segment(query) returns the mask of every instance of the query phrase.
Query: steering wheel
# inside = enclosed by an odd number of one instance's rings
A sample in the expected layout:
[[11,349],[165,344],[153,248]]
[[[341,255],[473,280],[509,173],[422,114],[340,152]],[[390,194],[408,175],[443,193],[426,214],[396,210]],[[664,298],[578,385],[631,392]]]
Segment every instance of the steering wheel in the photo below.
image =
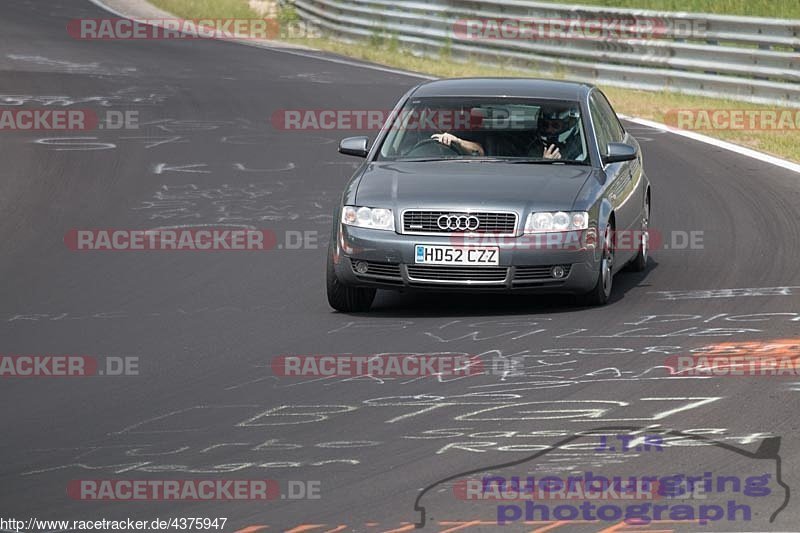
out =
[[[442,144],[438,140],[431,138],[424,139],[416,143],[405,155],[406,157],[411,156],[425,156],[448,155],[462,155],[462,152],[458,150],[455,146]],[[415,154],[414,152],[422,148],[428,147],[435,144],[438,150],[430,150],[434,153],[427,153]]]

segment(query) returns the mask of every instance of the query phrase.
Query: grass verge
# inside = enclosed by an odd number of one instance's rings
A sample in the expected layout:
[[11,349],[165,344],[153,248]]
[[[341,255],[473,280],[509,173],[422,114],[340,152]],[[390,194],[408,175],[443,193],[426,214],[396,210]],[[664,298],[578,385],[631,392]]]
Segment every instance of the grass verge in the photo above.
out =
[[[678,11],[761,17],[800,19],[800,3],[791,1],[771,0],[580,0],[579,4],[586,5],[665,11]],[[181,17],[221,17],[250,16],[254,14],[246,0],[154,0],[150,2]],[[544,0],[554,3],[566,3],[562,0]]]
[[[648,9],[664,11],[682,11],[691,12],[778,18],[800,18],[800,3],[788,1],[774,0],[580,0],[579,4],[639,9]],[[556,3],[564,3],[563,1],[547,0]]]
[[[422,57],[402,47],[396,39],[376,35],[368,41],[356,43],[346,43],[326,37],[310,39],[290,39],[291,42],[400,69],[443,77],[494,76],[525,77],[537,77],[534,70],[522,70],[500,62],[493,66],[481,64],[474,60],[454,61],[445,46],[439,57]],[[639,91],[601,85],[618,113],[672,124],[675,110],[695,109],[712,110],[722,109],[728,110],[787,111],[788,108],[751,104],[737,101],[695,96],[663,91]],[[724,129],[698,129],[694,131],[800,163],[800,110],[792,109],[795,129],[767,130]],[[183,17],[256,17],[245,0],[150,0],[155,5]],[[720,0],[663,0],[671,5],[708,4]],[[291,20],[294,14],[285,12],[280,15],[285,20]],[[632,4],[639,2],[646,5],[651,0],[628,0]],[[724,4],[739,4],[738,0],[722,0]],[[626,0],[616,0],[614,4],[623,4]],[[231,8],[220,14],[227,4]],[[237,10],[246,9],[248,14],[241,13]],[[756,0],[755,4],[768,4]]]
[[257,13],[251,9],[246,0],[150,0],[150,3],[179,17],[190,19],[193,18],[240,18],[247,19],[258,18]]

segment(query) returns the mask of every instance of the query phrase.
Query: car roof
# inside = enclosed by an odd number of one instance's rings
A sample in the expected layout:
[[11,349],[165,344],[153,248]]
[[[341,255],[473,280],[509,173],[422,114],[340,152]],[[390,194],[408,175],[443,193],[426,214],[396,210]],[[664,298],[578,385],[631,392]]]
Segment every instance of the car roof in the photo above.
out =
[[461,96],[474,96],[519,97],[553,99],[580,101],[595,87],[591,84],[575,82],[529,78],[454,78],[431,81],[422,84],[415,89],[411,96],[416,97]]

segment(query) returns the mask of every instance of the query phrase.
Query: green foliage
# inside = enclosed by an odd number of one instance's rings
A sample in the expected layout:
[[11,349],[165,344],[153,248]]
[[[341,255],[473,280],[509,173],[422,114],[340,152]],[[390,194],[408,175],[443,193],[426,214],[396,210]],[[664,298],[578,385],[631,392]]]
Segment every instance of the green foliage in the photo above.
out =
[[188,19],[209,18],[237,18],[246,19],[259,18],[257,14],[250,8],[247,0],[150,0],[152,4],[179,17]]
[[[596,5],[610,7],[649,9],[665,11],[680,11],[764,17],[800,19],[800,3],[795,0],[580,0],[574,4]],[[560,0],[546,0],[558,3],[567,3]]]

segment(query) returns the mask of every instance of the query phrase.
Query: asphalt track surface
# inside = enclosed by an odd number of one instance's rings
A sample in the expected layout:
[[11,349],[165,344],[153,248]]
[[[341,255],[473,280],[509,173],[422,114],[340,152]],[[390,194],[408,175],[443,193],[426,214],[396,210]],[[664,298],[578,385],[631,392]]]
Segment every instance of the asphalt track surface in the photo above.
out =
[[[612,303],[600,309],[574,307],[555,297],[380,294],[371,314],[348,315],[332,312],[324,298],[324,263],[332,212],[355,161],[336,153],[336,141],[350,132],[285,132],[271,127],[270,116],[279,109],[386,109],[419,78],[327,61],[324,54],[297,55],[213,41],[77,42],[64,31],[69,18],[109,16],[84,0],[5,0],[0,18],[0,107],[138,110],[142,124],[138,131],[0,132],[0,240],[0,353],[139,357],[139,375],[122,377],[3,379],[0,388],[0,517],[59,519],[228,517],[227,531],[264,524],[272,531],[317,523],[307,531],[389,531],[420,520],[413,503],[422,488],[474,468],[519,476],[593,471],[604,475],[662,473],[775,474],[775,464],[685,438],[661,451],[596,454],[597,437],[581,437],[582,446],[559,450],[501,471],[490,466],[527,458],[536,448],[596,427],[619,425],[693,432],[753,452],[767,435],[780,436],[784,482],[800,489],[799,388],[795,377],[669,378],[664,358],[713,344],[797,339],[800,313],[799,175],[779,168],[657,130],[629,124],[643,145],[646,169],[653,186],[653,227],[669,238],[674,232],[702,231],[702,248],[653,250],[647,272],[618,274]],[[479,354],[483,359],[525,355],[525,377],[485,375],[461,379],[287,379],[272,375],[270,360],[280,354],[445,353]],[[263,252],[72,252],[62,239],[71,228],[142,228],[225,223],[288,231],[318,232],[317,246]],[[260,502],[154,502],[77,501],[66,496],[67,482],[77,479],[187,479],[264,479],[320,481],[321,499]],[[455,499],[449,481],[424,495],[428,531],[460,529],[493,532],[496,508]],[[791,531],[799,528],[800,512],[793,500],[772,524],[766,519],[784,500],[778,489],[753,505],[752,521],[719,521],[707,526],[650,524],[649,529],[684,531]],[[561,522],[558,531],[598,531],[615,523]],[[515,524],[506,531],[533,531],[537,526]]]

